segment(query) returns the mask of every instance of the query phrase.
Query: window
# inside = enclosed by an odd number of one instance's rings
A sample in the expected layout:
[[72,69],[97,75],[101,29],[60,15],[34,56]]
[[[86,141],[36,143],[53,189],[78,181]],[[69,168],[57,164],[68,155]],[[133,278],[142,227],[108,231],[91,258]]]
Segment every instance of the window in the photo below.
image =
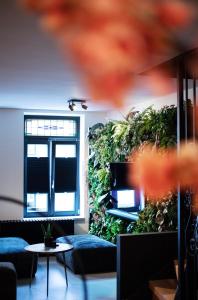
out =
[[25,217],[46,216],[56,216],[79,215],[79,169],[80,121],[80,117],[57,117],[35,116],[30,116],[26,115],[24,119],[24,181]]

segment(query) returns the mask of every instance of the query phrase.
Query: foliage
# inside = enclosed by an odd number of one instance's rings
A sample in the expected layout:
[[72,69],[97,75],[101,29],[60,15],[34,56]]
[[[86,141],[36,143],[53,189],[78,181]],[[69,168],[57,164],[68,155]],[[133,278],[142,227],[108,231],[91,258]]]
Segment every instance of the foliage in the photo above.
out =
[[127,231],[128,222],[118,218],[111,216],[103,214],[104,215],[95,222],[92,222],[90,226],[90,233],[92,234],[96,234],[96,232],[98,236],[114,243],[116,243],[116,240],[117,234],[126,233]]
[[173,195],[170,193],[167,198],[161,199],[160,201],[156,202],[148,201],[144,209],[139,214],[139,218],[136,223],[132,224],[132,223],[128,226],[127,231],[128,232],[138,233],[145,232],[153,232],[158,231],[158,232],[171,230],[175,230],[177,227],[177,213],[176,215],[177,207],[177,199],[176,195]]
[[46,227],[42,224],[41,223],[41,227],[43,235],[44,238],[48,238],[52,237],[52,226],[49,222]]
[[[157,204],[148,204],[140,217],[141,221],[144,213],[146,215],[143,223],[130,224],[119,219],[106,215],[106,209],[111,207],[111,200],[104,196],[110,191],[110,173],[109,166],[111,162],[120,162],[127,161],[132,151],[139,147],[146,142],[150,142],[165,148],[174,146],[176,143],[176,107],[172,106],[165,106],[157,112],[153,107],[149,107],[142,112],[137,112],[131,111],[124,120],[118,121],[109,121],[104,125],[100,123],[95,125],[90,129],[89,136],[89,144],[90,152],[88,172],[89,190],[89,201],[91,218],[90,219],[90,233],[100,236],[108,240],[115,241],[116,234],[127,232],[131,227],[135,231],[157,231],[159,226],[155,225],[155,219],[157,211]],[[162,226],[162,230],[167,230],[167,226]],[[172,209],[172,206],[168,205],[168,210]],[[172,212],[168,212],[169,217]]]

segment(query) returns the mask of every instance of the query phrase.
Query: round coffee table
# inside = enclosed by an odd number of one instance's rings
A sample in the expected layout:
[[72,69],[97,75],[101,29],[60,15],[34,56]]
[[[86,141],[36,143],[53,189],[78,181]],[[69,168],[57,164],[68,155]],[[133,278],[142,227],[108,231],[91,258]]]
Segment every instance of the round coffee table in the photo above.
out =
[[47,260],[47,298],[48,296],[48,292],[49,286],[48,288],[49,278],[49,262],[50,256],[52,256],[58,253],[62,252],[63,256],[65,273],[66,285],[67,287],[68,285],[67,275],[66,266],[65,257],[64,253],[73,249],[73,247],[71,244],[63,243],[57,243],[55,248],[46,247],[43,242],[38,244],[35,244],[29,245],[24,248],[25,250],[32,253],[32,266],[31,270],[30,287],[31,287],[32,278],[34,261],[34,255],[36,255],[41,254],[46,256]]

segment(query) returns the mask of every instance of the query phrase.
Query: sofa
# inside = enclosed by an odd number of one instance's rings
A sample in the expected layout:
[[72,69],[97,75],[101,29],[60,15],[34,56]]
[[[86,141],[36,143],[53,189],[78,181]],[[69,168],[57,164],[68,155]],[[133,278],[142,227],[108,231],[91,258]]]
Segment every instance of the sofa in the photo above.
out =
[[[115,244],[100,238],[94,235],[88,234],[81,235],[70,235],[57,238],[57,243],[68,243],[73,245],[73,250],[64,253],[66,265],[76,274],[88,274],[95,273],[112,272],[116,272],[116,252],[117,248]],[[57,255],[57,260],[62,263],[64,263],[63,255],[59,253]]]
[[[29,278],[31,274],[32,260],[32,254],[24,250],[25,246],[29,245],[28,244],[24,239],[17,237],[1,237],[0,240],[0,262],[11,262],[14,266],[16,270],[17,278]],[[33,272],[33,276],[35,275],[37,268],[37,259],[34,259]]]
[[16,282],[17,278],[16,271],[14,265],[10,262],[0,262],[0,299],[12,300],[16,300]]

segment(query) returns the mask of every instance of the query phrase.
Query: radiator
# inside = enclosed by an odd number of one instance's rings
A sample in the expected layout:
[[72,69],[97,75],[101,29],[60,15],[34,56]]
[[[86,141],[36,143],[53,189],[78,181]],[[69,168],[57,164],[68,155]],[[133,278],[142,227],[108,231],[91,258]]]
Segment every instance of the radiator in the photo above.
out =
[[46,220],[30,219],[32,220],[4,220],[0,221],[0,237],[20,237],[24,239],[30,244],[39,243],[43,242],[43,236],[41,226],[42,223],[45,227],[49,223],[53,225],[52,228],[52,234],[54,238],[55,238],[66,235],[70,235],[74,234],[74,220],[70,219],[52,220],[54,219]]

